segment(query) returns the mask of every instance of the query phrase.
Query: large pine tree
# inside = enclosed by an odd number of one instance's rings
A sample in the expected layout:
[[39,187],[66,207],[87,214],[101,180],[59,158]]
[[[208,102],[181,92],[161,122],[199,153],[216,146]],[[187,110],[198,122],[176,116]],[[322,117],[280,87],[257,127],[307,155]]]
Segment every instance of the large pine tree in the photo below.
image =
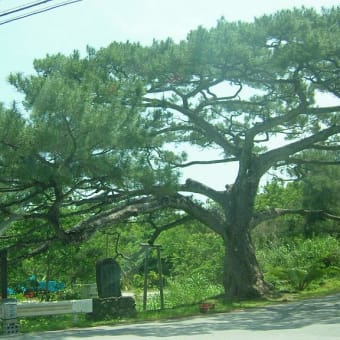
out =
[[[221,236],[225,246],[223,282],[226,294],[229,298],[257,296],[266,293],[268,289],[258,265],[249,231],[258,223],[284,212],[271,209],[255,214],[254,203],[261,178],[272,168],[286,167],[301,161],[302,151],[315,148],[331,152],[339,151],[339,85],[340,7],[318,13],[309,9],[283,11],[256,19],[253,23],[219,21],[215,27],[208,30],[201,27],[189,33],[185,41],[174,43],[171,39],[154,43],[147,47],[130,43],[114,43],[98,51],[88,48],[88,55],[83,59],[76,53],[68,57],[56,55],[35,62],[36,76],[11,75],[11,82],[25,94],[25,114],[19,114],[16,108],[1,108],[0,123],[0,186],[1,232],[14,225],[18,242],[23,242],[23,235],[36,234],[27,248],[38,252],[31,244],[46,241],[45,246],[55,238],[67,242],[80,242],[96,231],[137,215],[169,208],[199,220]],[[221,192],[193,180],[180,181],[179,173],[185,166],[238,162],[238,172],[234,183]],[[218,150],[220,158],[212,160],[203,158],[188,162],[186,151],[192,147]],[[334,97],[333,103],[323,106],[316,100],[321,93]],[[203,195],[215,204],[205,205],[195,194]],[[276,137],[285,138],[285,142],[278,147],[271,143]]]

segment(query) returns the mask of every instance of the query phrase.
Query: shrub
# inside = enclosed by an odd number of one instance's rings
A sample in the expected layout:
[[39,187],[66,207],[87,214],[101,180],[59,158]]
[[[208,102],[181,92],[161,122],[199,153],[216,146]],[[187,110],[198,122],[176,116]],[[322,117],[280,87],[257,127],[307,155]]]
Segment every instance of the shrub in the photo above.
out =
[[339,242],[335,237],[328,236],[326,237],[319,237],[311,239],[303,239],[299,238],[288,241],[286,240],[274,243],[269,243],[258,252],[258,259],[265,275],[266,280],[270,282],[278,288],[290,287],[297,290],[304,290],[313,282],[319,281],[323,278],[338,275],[340,270],[340,259]]

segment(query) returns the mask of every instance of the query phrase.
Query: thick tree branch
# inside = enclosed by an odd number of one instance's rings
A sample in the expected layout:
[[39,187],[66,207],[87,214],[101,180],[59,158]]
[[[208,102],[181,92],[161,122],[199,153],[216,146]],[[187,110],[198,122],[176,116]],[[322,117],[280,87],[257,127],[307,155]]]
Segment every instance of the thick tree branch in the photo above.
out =
[[199,204],[193,201],[191,198],[177,193],[176,195],[167,196],[162,199],[164,205],[168,207],[184,211],[199,221],[208,226],[217,233],[224,237],[225,237],[225,222],[221,216],[215,212],[210,211],[204,208]]
[[337,221],[340,221],[340,217],[321,210],[296,209],[286,209],[274,208],[270,209],[256,213],[251,223],[251,227],[254,228],[259,224],[267,220],[271,220],[281,216],[288,215],[312,216],[316,219],[323,220],[329,219]]
[[249,133],[255,136],[255,135],[263,133],[269,131],[274,128],[282,124],[289,122],[296,117],[303,114],[311,114],[318,115],[324,114],[335,113],[340,111],[340,106],[335,106],[319,108],[307,108],[303,105],[302,105],[296,109],[294,109],[289,111],[285,114],[275,117],[266,119],[264,122],[255,124],[253,127],[248,130],[248,134]]
[[332,126],[325,129],[315,134],[284,146],[267,152],[259,156],[262,165],[264,169],[266,169],[280,161],[286,161],[290,156],[303,150],[307,148],[311,148],[315,144],[321,142],[334,135],[340,132],[340,126]]
[[68,239],[68,242],[78,242],[89,239],[95,231],[107,228],[109,226],[123,221],[135,216],[146,213],[155,211],[159,209],[163,206],[161,201],[150,198],[148,199],[142,199],[133,203],[126,205],[122,207],[116,207],[103,212],[92,216],[89,218],[82,221],[73,227],[64,232]]
[[311,149],[327,151],[336,151],[340,150],[340,144],[338,145],[314,145],[309,148]]
[[219,202],[220,204],[225,200],[226,192],[222,191],[217,191],[199,182],[189,178],[189,179],[186,180],[185,184],[180,187],[179,190],[182,191],[187,191],[192,193],[201,194],[210,198],[215,201]]

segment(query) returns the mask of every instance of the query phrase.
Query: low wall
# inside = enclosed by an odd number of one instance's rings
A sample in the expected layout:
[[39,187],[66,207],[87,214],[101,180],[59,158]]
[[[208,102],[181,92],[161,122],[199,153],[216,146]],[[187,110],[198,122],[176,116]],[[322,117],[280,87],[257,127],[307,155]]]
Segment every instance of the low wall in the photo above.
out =
[[127,317],[133,317],[137,315],[135,300],[130,296],[123,296],[119,297],[99,298],[93,298],[93,311],[85,316],[90,320],[108,320],[116,318]]

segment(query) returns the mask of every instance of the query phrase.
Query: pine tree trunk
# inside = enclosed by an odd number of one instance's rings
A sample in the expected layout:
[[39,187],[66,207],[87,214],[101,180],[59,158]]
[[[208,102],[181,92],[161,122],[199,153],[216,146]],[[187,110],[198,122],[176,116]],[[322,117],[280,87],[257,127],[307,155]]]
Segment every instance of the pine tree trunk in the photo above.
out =
[[243,171],[243,175],[240,173],[230,193],[230,201],[225,207],[227,225],[224,237],[225,251],[223,279],[223,283],[227,299],[243,299],[260,297],[269,292],[269,285],[265,282],[256,257],[255,250],[252,243],[250,231],[250,225],[254,212],[254,204],[261,173],[258,169],[260,166],[256,159],[252,159]]
[[249,231],[239,228],[235,228],[234,232],[230,233],[228,237],[225,240],[225,255],[224,264],[223,283],[227,299],[232,300],[239,299],[254,298],[262,296],[269,291],[268,286],[265,282],[256,258]]

